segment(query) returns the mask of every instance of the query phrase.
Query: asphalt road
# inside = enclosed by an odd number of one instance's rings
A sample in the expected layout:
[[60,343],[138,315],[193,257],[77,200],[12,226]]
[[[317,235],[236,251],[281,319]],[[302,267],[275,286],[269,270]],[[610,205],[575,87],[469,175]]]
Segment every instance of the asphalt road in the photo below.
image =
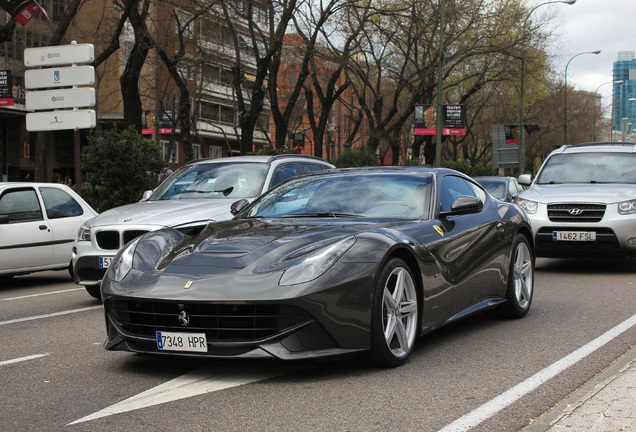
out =
[[479,314],[421,338],[408,364],[394,369],[374,369],[351,359],[301,363],[273,361],[227,361],[156,357],[104,351],[105,330],[102,307],[63,272],[46,272],[0,281],[0,431],[352,431],[518,431],[593,377],[636,344],[636,326],[631,324],[636,316],[636,263],[584,262],[539,259],[537,265],[534,303],[528,317],[514,321],[495,319]]

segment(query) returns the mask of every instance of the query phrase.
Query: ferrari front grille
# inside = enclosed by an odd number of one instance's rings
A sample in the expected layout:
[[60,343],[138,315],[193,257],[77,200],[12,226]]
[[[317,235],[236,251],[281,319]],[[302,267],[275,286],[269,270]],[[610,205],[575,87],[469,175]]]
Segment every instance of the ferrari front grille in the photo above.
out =
[[115,300],[106,303],[105,307],[110,317],[128,334],[143,337],[155,337],[155,331],[192,332],[204,332],[208,342],[242,342],[259,341],[283,333],[288,329],[310,321],[311,317],[301,309],[289,305],[261,304],[257,305],[205,303],[185,303]]
[[572,204],[569,203],[565,204],[552,204],[548,205],[548,216],[551,222],[560,223],[596,223],[602,220],[605,212],[606,206],[597,204]]

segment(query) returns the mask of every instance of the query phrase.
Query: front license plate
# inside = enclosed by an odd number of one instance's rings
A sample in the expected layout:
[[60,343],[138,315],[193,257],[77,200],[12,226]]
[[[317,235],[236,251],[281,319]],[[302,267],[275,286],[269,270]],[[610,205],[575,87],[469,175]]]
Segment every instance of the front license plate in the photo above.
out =
[[596,241],[596,233],[592,231],[553,231],[553,240],[558,241]]
[[171,332],[157,331],[156,334],[157,346],[159,350],[181,351],[196,352],[208,352],[206,337],[205,333],[187,333]]
[[102,268],[108,268],[110,265],[113,259],[113,257],[99,257],[99,267]]

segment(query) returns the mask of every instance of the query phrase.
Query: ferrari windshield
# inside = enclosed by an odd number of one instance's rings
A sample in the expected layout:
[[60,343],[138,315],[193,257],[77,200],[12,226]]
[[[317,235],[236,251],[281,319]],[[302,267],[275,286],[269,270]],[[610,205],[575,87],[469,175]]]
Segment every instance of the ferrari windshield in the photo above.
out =
[[150,197],[150,201],[162,200],[185,199],[253,198],[259,195],[268,170],[268,165],[264,163],[232,163],[227,163],[213,163],[186,165],[174,173],[163,183],[157,189]]
[[537,184],[584,183],[627,183],[636,184],[636,153],[623,153],[595,152],[593,153],[565,154],[555,155],[548,160],[537,179]]
[[290,181],[271,191],[259,199],[246,215],[248,217],[268,217],[273,218],[296,217],[362,217],[385,218],[416,218],[427,219],[430,211],[430,202],[432,179],[431,174],[419,175],[408,173],[393,173],[344,172],[304,176]]

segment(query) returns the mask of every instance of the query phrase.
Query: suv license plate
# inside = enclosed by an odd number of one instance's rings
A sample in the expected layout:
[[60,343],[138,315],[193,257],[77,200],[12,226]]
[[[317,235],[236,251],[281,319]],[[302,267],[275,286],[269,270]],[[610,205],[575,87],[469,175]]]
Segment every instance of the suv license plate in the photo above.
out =
[[553,231],[553,241],[596,241],[596,232],[592,231]]
[[99,268],[108,268],[110,265],[113,259],[113,257],[99,257]]
[[157,346],[159,350],[181,351],[196,352],[207,352],[208,350],[205,333],[187,333],[171,332],[157,331],[156,334]]

